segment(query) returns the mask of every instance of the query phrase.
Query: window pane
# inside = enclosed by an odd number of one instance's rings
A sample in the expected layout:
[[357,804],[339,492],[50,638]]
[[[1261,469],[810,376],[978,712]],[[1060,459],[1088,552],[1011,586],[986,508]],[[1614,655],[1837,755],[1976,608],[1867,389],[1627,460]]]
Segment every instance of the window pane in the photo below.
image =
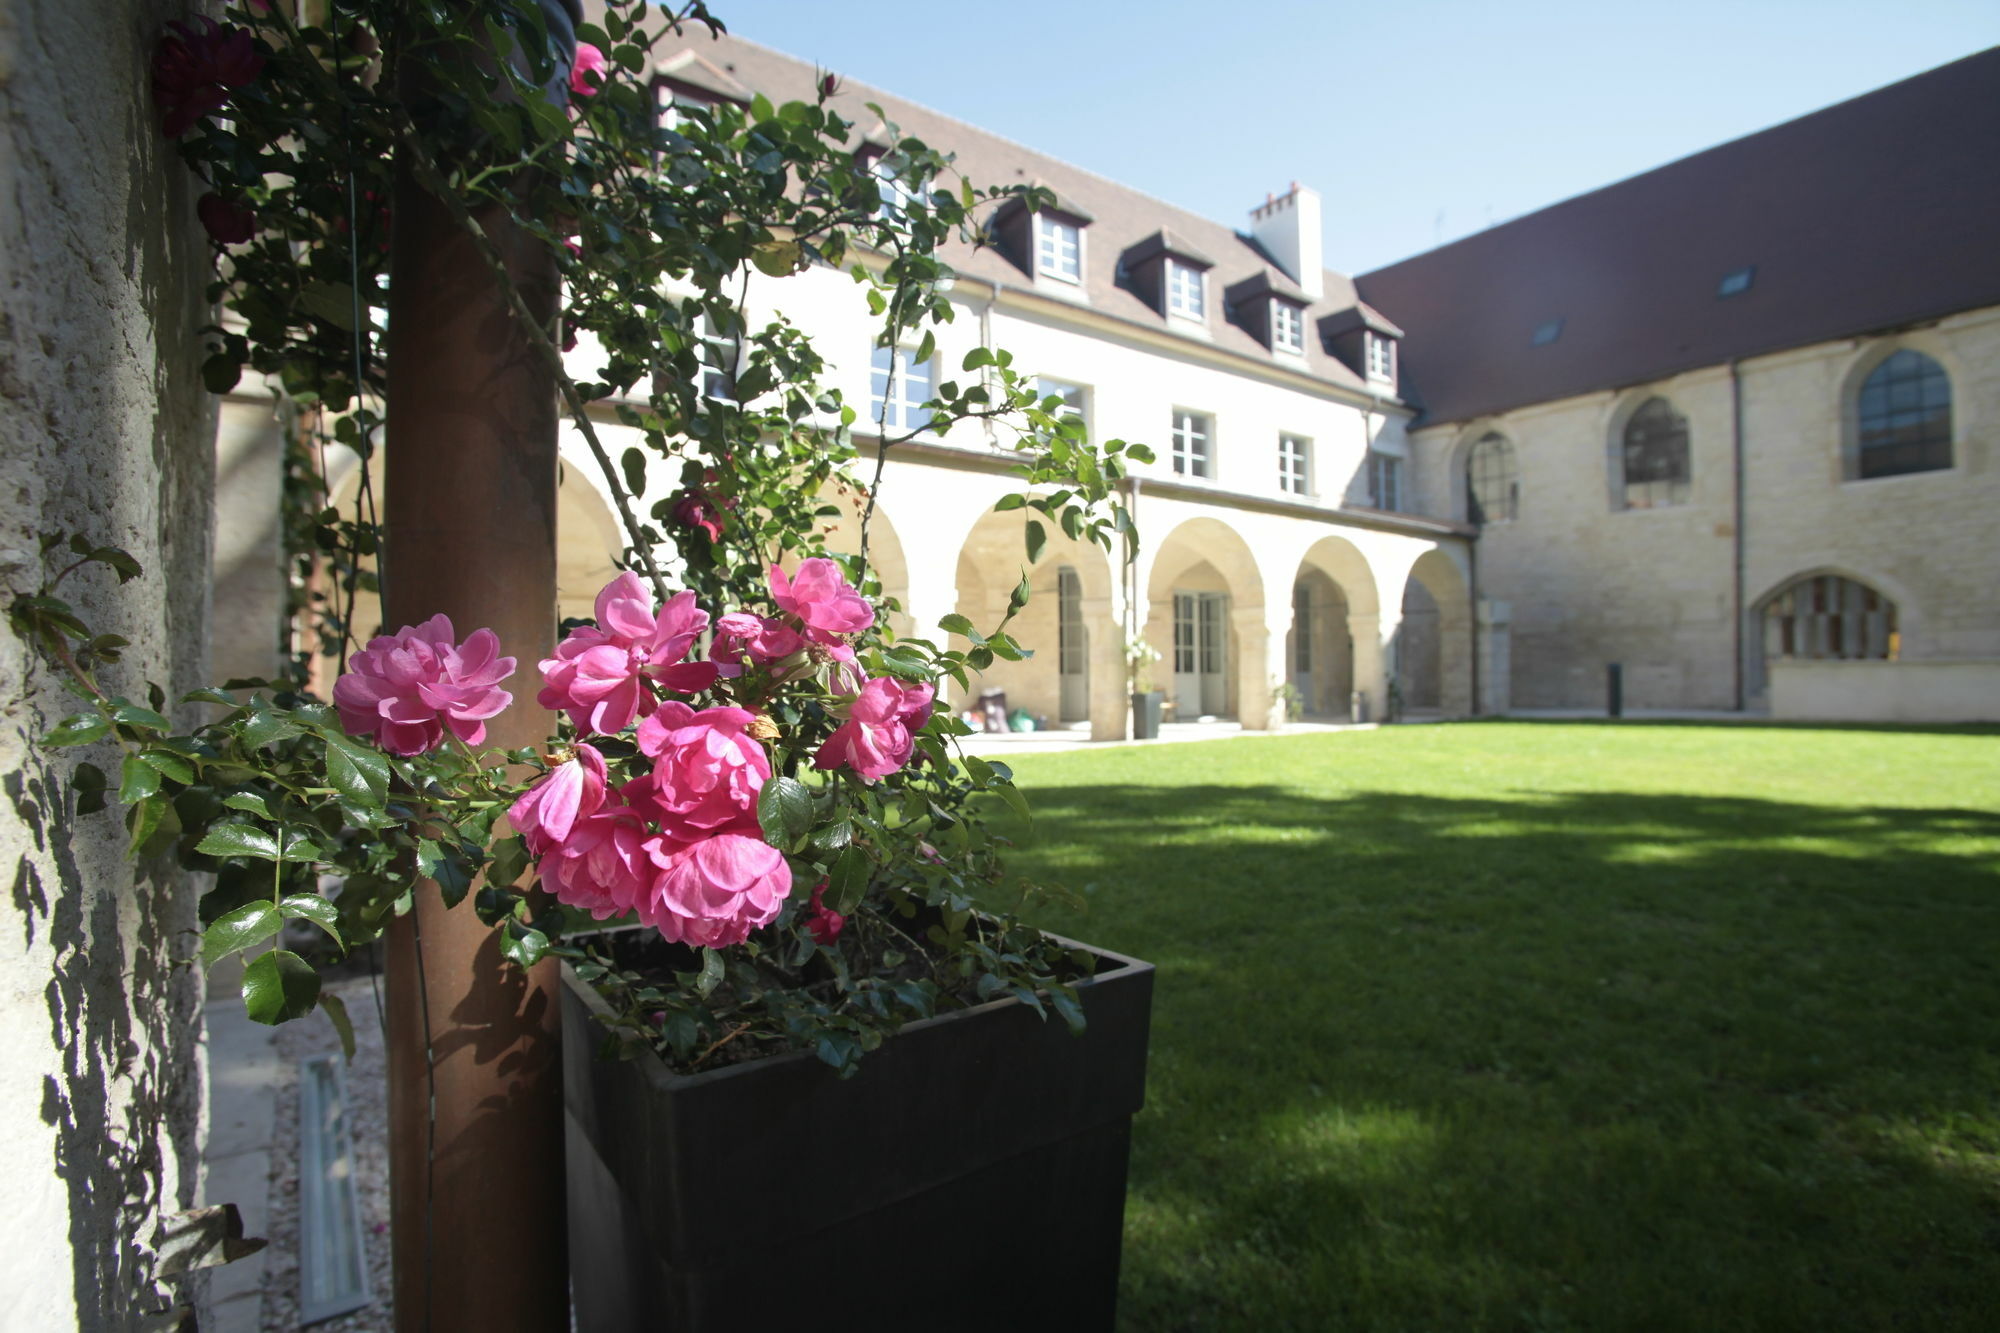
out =
[[1468,456],[1467,471],[1468,519],[1477,525],[1512,521],[1516,516],[1518,490],[1513,451],[1506,438],[1491,432],[1476,443]]
[[1909,349],[1898,349],[1869,375],[1857,397],[1858,453],[1851,475],[1863,479],[1951,468],[1952,428],[1950,379],[1934,359]]
[[1691,494],[1687,420],[1673,409],[1667,400],[1656,396],[1642,404],[1626,425],[1622,445],[1622,488],[1625,508],[1649,508],[1686,503]]

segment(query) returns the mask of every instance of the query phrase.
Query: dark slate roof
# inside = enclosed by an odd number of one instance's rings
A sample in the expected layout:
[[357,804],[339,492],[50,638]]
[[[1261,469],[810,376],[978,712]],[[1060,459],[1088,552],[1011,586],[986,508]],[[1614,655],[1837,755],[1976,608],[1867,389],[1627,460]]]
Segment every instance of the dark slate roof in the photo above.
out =
[[[1538,402],[1653,380],[1696,367],[1914,323],[2000,302],[2000,47],[1573,199],[1357,278],[1360,295],[1408,329],[1401,361],[1405,397],[1421,402],[1424,423],[1455,422]],[[1755,265],[1753,283],[1737,296],[1717,298],[1723,276]],[[1555,340],[1531,346],[1537,327],[1562,320]]]
[[[1089,220],[1084,249],[1084,291],[1092,309],[1150,328],[1242,354],[1262,364],[1303,371],[1323,382],[1379,399],[1386,395],[1309,338],[1305,357],[1287,354],[1281,361],[1253,335],[1225,318],[1223,292],[1265,271],[1274,285],[1293,285],[1247,235],[1008,140],[843,76],[832,105],[855,125],[854,138],[883,142],[880,121],[865,104],[878,103],[903,132],[956,157],[954,166],[976,185],[995,186],[1036,183],[1054,190],[1065,213]],[[690,23],[684,37],[664,39],[658,64],[665,65],[681,50],[694,50],[731,79],[776,101],[813,98],[819,71],[808,61],[785,55],[730,33],[713,39],[705,28]],[[1209,265],[1208,338],[1186,333],[1116,279],[1120,257],[1147,241],[1197,263]],[[1018,266],[994,250],[954,244],[947,252],[948,261],[969,277],[1019,288],[1030,287]],[[1324,275],[1326,297],[1307,308],[1311,321],[1355,304],[1352,280],[1331,270]]]

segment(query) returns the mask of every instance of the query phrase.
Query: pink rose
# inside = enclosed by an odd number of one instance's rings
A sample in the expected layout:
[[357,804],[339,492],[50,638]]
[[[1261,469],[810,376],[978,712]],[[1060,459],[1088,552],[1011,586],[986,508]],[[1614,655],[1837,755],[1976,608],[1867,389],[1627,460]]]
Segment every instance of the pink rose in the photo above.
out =
[[522,794],[508,810],[508,821],[525,840],[531,852],[538,856],[568,838],[577,821],[596,812],[605,802],[608,769],[600,753],[589,744],[577,744],[572,758],[553,767],[544,778]]
[[589,911],[598,919],[640,910],[656,871],[646,851],[648,831],[637,814],[621,804],[606,806],[576,822],[566,839],[540,858],[538,866],[544,885],[563,903]]
[[828,884],[823,880],[812,892],[807,927],[816,942],[823,946],[830,946],[837,940],[844,927],[845,916],[824,907],[822,899]]
[[733,678],[742,674],[745,660],[755,667],[768,667],[804,650],[806,641],[796,632],[779,620],[739,611],[723,614],[715,622],[715,633],[709,654],[710,660],[718,664],[720,676]]
[[513,697],[497,685],[515,671],[515,658],[498,656],[498,638],[488,627],[474,631],[462,645],[455,645],[451,620],[440,613],[419,626],[402,628],[393,636],[379,636],[350,660],[350,671],[335,682],[334,699],[344,729],[353,736],[373,736],[382,750],[402,756],[421,754],[440,744],[445,727],[468,744],[477,745],[485,740],[485,721],[505,709]]
[[224,107],[233,91],[249,84],[260,72],[265,62],[249,29],[224,28],[206,16],[195,17],[200,28],[176,21],[167,26],[180,35],[162,37],[152,57],[153,99],[164,115],[164,131],[170,139],[180,137],[206,116]]
[[640,751],[655,761],[643,795],[635,791],[631,798],[638,809],[656,811],[665,836],[687,843],[728,828],[757,832],[756,805],[759,792],[772,773],[765,750],[746,730],[755,716],[743,708],[719,707],[698,711],[676,701],[666,701],[640,725],[637,738]]
[[788,579],[781,567],[771,565],[768,575],[770,591],[778,607],[802,623],[807,639],[835,650],[833,655],[840,660],[850,660],[853,655],[843,636],[864,632],[876,622],[872,605],[847,583],[837,563],[827,557],[815,557],[802,562],[796,574]]
[[204,194],[197,202],[196,211],[202,225],[216,242],[224,246],[249,241],[256,233],[256,221],[254,212],[241,202],[227,199],[218,193],[212,191]]
[[719,675],[714,663],[681,661],[708,625],[708,615],[696,607],[694,593],[686,590],[672,598],[655,614],[652,599],[638,576],[628,571],[609,583],[595,599],[597,627],[574,629],[557,648],[555,657],[540,662],[544,685],[536,700],[545,708],[565,710],[580,731],[614,735],[658,706],[647,681],[680,693],[696,693],[711,686]]
[[791,871],[782,854],[754,832],[731,831],[683,844],[664,838],[649,841],[648,849],[658,870],[648,894],[638,905],[639,915],[671,941],[718,948],[740,943],[754,929],[775,919],[792,886]]
[[[608,68],[607,57],[594,43],[578,42],[570,74],[569,86],[573,95],[580,97],[594,96],[598,92]],[[585,76],[595,74],[598,82],[593,83]]]
[[884,677],[868,680],[848,708],[848,717],[816,752],[814,768],[828,770],[844,764],[865,779],[871,782],[901,769],[910,759],[914,746],[910,719],[927,720],[935,693],[930,685],[907,685],[893,678]]
[[706,533],[711,543],[721,541],[723,534],[723,511],[728,506],[719,504],[713,495],[703,488],[681,491],[673,502],[671,511],[675,521],[692,528],[698,528]]

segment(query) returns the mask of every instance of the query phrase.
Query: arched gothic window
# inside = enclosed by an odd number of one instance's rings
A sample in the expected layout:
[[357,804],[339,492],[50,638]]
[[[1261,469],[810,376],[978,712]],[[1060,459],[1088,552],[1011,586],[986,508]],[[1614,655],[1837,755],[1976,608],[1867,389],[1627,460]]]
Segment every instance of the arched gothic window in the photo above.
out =
[[1835,574],[1799,578],[1770,597],[1763,606],[1765,658],[1848,659],[1887,659],[1897,656],[1898,640],[1896,604],[1867,585]]
[[1512,445],[1497,432],[1487,434],[1475,443],[1466,458],[1467,520],[1477,525],[1510,522],[1517,516],[1519,487]]
[[1614,481],[1614,497],[1624,509],[1654,508],[1688,503],[1691,491],[1688,421],[1663,396],[1645,400],[1626,423],[1616,460],[1620,471]]
[[1896,351],[1872,371],[1860,387],[1857,403],[1857,446],[1848,471],[1849,479],[1864,479],[1943,469],[1952,466],[1952,389],[1944,367],[1927,355],[1907,348]]

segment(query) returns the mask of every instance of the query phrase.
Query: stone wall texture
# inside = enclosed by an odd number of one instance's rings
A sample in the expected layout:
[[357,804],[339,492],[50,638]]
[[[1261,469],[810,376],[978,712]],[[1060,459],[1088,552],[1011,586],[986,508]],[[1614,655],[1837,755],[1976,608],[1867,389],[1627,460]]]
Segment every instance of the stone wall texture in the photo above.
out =
[[[1605,664],[1623,663],[1628,708],[1726,709],[1735,705],[1734,481],[1730,368],[1714,365],[1652,384],[1541,404],[1497,417],[1416,432],[1420,512],[1465,517],[1465,455],[1471,444],[1494,430],[1512,442],[1521,486],[1517,519],[1487,525],[1478,544],[1480,595],[1511,604],[1512,705],[1517,708],[1603,706]],[[1748,360],[1739,365],[1743,452],[1745,656],[1750,706],[1762,703],[1759,603],[1800,575],[1829,572],[1860,580],[1896,602],[1904,659],[2000,658],[2000,466],[1993,435],[2000,418],[2000,310],[1985,308],[1883,336],[1824,343]],[[1947,470],[1850,481],[1844,460],[1853,443],[1856,389],[1867,371],[1901,346],[1921,351],[1944,365],[1953,387],[1953,463]],[[1631,410],[1657,393],[1688,419],[1692,468],[1690,502],[1651,510],[1614,507],[1608,470],[1610,450]]]
[[[121,592],[97,570],[71,578],[61,591],[96,627],[131,639],[126,662],[105,672],[107,686],[141,697],[149,677],[174,696],[203,682],[213,476],[214,412],[198,378],[209,254],[192,212],[197,183],[160,135],[148,97],[148,59],[163,22],[187,11],[155,0],[17,0],[0,6],[0,113],[7,133],[0,157],[0,583],[7,598],[35,588],[37,534],[56,528],[129,548],[147,575]],[[113,748],[42,752],[32,739],[76,705],[10,634],[0,637],[0,858],[13,909],[0,926],[0,1328],[30,1330],[134,1328],[163,1306],[149,1247],[158,1219],[196,1203],[202,1096],[195,886],[167,866],[132,863],[116,809],[77,817],[66,779],[82,758],[116,773]]]

